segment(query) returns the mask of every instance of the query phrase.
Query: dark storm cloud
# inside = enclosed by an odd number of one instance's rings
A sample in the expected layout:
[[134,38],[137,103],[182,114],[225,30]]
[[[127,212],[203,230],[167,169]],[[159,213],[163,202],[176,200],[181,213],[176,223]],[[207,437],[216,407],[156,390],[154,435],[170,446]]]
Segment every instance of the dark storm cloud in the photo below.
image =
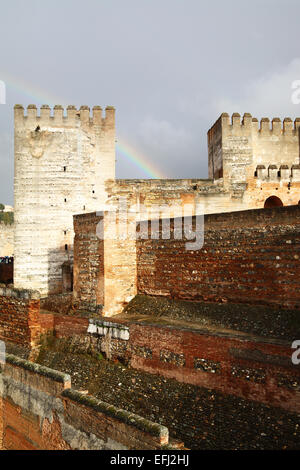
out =
[[[1,4],[0,16],[0,43],[1,51],[0,78],[7,81],[7,105],[0,105],[0,202],[12,203],[13,185],[13,141],[12,106],[17,102],[43,104],[43,101],[53,105],[57,101],[63,104],[114,105],[117,109],[117,133],[119,138],[136,148],[167,177],[207,177],[206,132],[222,111],[250,112],[258,117],[265,115],[294,116],[300,112],[290,99],[291,81],[300,79],[299,40],[300,1],[254,0],[248,3],[235,0],[208,2],[196,0],[67,0],[54,1],[12,0]],[[118,154],[117,177],[145,177],[143,173],[122,156]]]

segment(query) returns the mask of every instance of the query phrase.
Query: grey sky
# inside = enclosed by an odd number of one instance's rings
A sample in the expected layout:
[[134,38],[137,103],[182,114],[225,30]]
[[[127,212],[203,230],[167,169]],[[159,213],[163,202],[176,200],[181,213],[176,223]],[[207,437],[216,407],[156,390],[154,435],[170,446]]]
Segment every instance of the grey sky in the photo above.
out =
[[[121,142],[126,142],[166,177],[207,177],[206,132],[221,112],[250,112],[256,116],[282,117],[300,115],[300,107],[291,103],[291,82],[300,78],[299,30],[300,0],[254,0],[250,2],[238,0],[206,2],[198,0],[38,0],[11,0],[1,3],[0,16],[0,80],[5,80],[7,87],[7,105],[0,105],[0,202],[13,203],[13,107],[14,103],[61,104],[115,106],[117,111],[117,135]],[[117,177],[148,177],[145,173],[118,152]]]

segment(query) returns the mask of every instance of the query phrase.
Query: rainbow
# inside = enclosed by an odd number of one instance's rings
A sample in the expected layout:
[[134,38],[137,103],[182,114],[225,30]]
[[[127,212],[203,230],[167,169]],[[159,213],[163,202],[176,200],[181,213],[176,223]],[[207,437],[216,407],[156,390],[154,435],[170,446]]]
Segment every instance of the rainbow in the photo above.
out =
[[[10,86],[12,88],[20,94],[27,97],[28,104],[34,103],[38,105],[45,104],[52,106],[56,104],[60,104],[64,106],[68,104],[63,100],[36,87],[20,78],[16,78],[5,72],[0,72],[0,79],[4,81],[6,85],[7,91]],[[122,139],[118,141],[116,148],[117,154],[121,155],[121,157],[126,159],[140,169],[149,178],[159,179],[165,177],[161,171],[152,164],[147,157],[143,155]]]
[[0,71],[0,79],[6,83],[6,87],[8,88],[10,87],[22,95],[27,97],[26,101],[29,104],[47,104],[53,106],[56,104],[60,104],[65,106],[69,103],[65,103],[64,100],[59,99],[58,97],[48,93],[41,89],[31,84],[20,78],[16,78],[5,72]]
[[132,148],[130,144],[124,142],[124,140],[119,140],[119,138],[116,146],[117,154],[121,154],[122,157],[124,157],[133,164],[140,169],[149,177],[155,179],[164,179],[165,177],[162,172],[151,163],[148,158],[136,150]]

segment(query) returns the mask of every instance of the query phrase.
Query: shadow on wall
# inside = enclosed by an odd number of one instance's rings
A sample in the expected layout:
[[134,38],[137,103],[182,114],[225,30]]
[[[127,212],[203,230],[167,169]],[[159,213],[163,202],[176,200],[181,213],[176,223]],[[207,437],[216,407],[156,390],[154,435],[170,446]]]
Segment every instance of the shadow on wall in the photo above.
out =
[[56,250],[52,250],[48,252],[48,295],[65,293],[73,291],[73,245],[66,245],[68,244],[62,246]]
[[282,207],[283,205],[281,199],[276,196],[269,196],[271,197],[267,198],[264,204],[264,208],[269,208]]
[[0,283],[7,284],[13,284],[13,258],[11,257],[3,257],[1,258],[0,259]]

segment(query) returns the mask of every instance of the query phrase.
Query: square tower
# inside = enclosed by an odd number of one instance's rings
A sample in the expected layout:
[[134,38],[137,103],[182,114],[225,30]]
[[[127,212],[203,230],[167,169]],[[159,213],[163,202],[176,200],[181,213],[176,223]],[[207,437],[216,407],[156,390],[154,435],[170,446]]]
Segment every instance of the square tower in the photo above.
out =
[[215,180],[223,178],[225,188],[233,194],[242,194],[253,182],[257,178],[280,183],[283,180],[298,181],[298,173],[300,149],[300,121],[299,117],[294,122],[289,118],[284,118],[283,124],[279,118],[273,118],[271,122],[268,118],[262,118],[260,122],[249,113],[245,113],[242,119],[239,113],[234,113],[231,118],[227,113],[223,113],[208,132],[209,177]]
[[113,107],[107,107],[103,118],[101,107],[95,106],[91,117],[89,107],[83,106],[78,110],[73,106],[68,106],[66,114],[60,105],[55,106],[52,114],[49,106],[42,105],[39,116],[35,105],[29,105],[25,116],[23,106],[16,104],[14,113],[15,125],[15,176],[14,180],[15,214],[14,283],[15,287],[35,289],[45,296],[51,293],[60,293],[62,289],[62,266],[66,261],[73,262],[73,214],[102,210],[106,201],[105,180],[115,179],[115,111]]

